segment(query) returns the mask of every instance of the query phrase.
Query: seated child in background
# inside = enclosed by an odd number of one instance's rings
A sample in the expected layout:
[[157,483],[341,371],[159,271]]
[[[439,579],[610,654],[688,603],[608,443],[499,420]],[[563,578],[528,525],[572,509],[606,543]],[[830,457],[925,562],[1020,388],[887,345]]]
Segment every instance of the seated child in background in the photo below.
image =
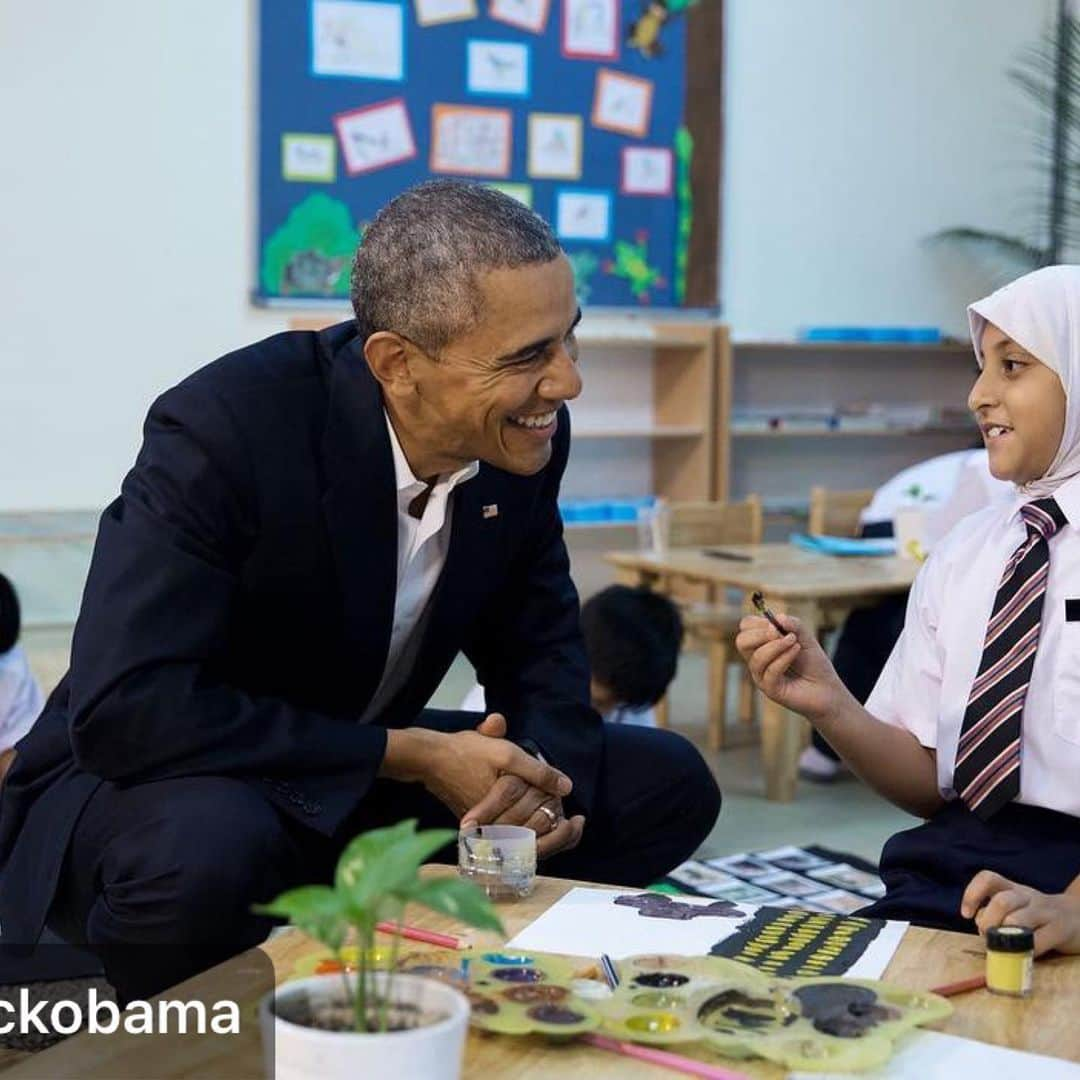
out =
[[864,709],[843,685],[821,648],[794,618],[779,615],[785,636],[759,617],[744,618],[737,644],[758,686],[773,700],[806,716],[860,778],[897,805],[927,821],[888,840],[880,858],[887,895],[862,914],[911,920],[922,925],[983,932],[1000,924],[1033,928],[1036,952],[1080,950],[1080,599],[1080,266],[1037,270],[968,308],[979,371],[968,400],[985,438],[992,475],[1016,484],[1014,498],[966,517],[936,546],[911,588],[904,629]]
[[[912,492],[918,490],[925,512],[925,545],[928,552],[965,516],[1000,500],[1012,498],[1014,486],[991,475],[986,449],[970,449],[939,455],[901,471],[879,488],[861,515],[860,535],[867,537],[893,537],[893,518],[898,509],[912,504]],[[887,596],[878,602],[854,609],[843,623],[831,660],[839,678],[860,703],[866,702],[903,628],[907,592]],[[814,782],[832,782],[845,770],[838,756],[816,729],[811,742],[799,758],[799,776]]]
[[[590,693],[592,706],[609,722],[655,726],[653,706],[663,697],[676,672],[683,632],[681,616],[670,600],[645,588],[613,585],[595,594],[581,608],[581,622],[591,675]],[[463,710],[486,712],[482,686],[476,685],[461,704]]]
[[0,573],[0,780],[6,774],[14,758],[14,745],[32,726],[44,704],[43,695],[30,669],[24,652],[17,644],[21,624],[19,603],[14,587],[8,578]]

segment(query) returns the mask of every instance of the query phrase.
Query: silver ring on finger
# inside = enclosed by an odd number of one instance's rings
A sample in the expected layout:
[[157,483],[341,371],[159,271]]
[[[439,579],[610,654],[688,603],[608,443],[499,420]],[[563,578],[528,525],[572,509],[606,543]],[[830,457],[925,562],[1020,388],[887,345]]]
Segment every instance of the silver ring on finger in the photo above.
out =
[[548,806],[544,805],[540,805],[537,809],[547,817],[549,822],[549,831],[554,830],[557,826],[560,819],[558,813]]

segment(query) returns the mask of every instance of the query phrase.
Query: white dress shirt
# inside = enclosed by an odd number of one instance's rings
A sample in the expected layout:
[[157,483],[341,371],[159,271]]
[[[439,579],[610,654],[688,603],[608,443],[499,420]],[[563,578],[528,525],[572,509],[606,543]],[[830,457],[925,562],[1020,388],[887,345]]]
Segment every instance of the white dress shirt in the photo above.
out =
[[453,473],[440,475],[432,488],[421,517],[417,519],[409,514],[409,507],[428,487],[415,477],[402,450],[389,416],[384,413],[393,455],[397,494],[397,577],[392,628],[386,664],[380,682],[362,718],[365,723],[379,713],[405,684],[410,673],[425,611],[446,561],[452,526],[452,493],[457,486],[475,476],[480,468],[476,460]]
[[[946,799],[954,798],[953,769],[963,716],[982,655],[985,632],[1005,563],[1027,535],[1018,509],[1032,497],[1018,495],[1006,503],[999,503],[963,519],[939,544],[920,571],[909,596],[904,629],[865,707],[880,720],[910,731],[922,745],[936,749],[939,790]],[[1080,816],[1080,620],[1066,621],[1066,600],[1080,601],[1080,475],[1063,483],[1054,494],[1068,521],[1050,541],[1050,562],[1038,647],[1023,712],[1019,802]]]
[[14,646],[10,651],[0,654],[0,751],[9,749],[29,731],[43,708],[44,700],[42,692],[30,669],[26,655],[20,646]]

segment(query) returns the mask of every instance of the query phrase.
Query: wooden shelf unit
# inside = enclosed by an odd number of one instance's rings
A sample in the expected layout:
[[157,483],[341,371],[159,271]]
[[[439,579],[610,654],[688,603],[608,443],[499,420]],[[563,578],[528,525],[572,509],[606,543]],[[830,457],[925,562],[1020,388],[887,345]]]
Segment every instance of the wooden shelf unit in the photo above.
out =
[[966,341],[937,343],[732,341],[719,328],[716,335],[717,379],[716,498],[740,498],[753,491],[763,497],[767,516],[775,525],[782,515],[768,509],[769,504],[804,505],[812,483],[840,489],[876,487],[905,467],[938,454],[973,446],[978,434],[976,426],[945,419],[923,423],[828,429],[813,426],[772,430],[739,426],[733,416],[738,409],[792,411],[881,405],[899,407],[930,404],[939,407],[963,407],[973,378],[974,354]]

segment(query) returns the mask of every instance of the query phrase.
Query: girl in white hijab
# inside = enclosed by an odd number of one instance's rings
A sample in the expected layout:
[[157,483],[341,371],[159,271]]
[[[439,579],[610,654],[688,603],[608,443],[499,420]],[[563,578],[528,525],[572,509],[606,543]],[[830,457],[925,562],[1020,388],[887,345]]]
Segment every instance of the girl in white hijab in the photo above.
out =
[[844,687],[813,635],[807,635],[795,618],[780,616],[786,636],[757,616],[745,618],[736,643],[758,686],[774,701],[805,716],[859,777],[887,798],[926,822],[887,841],[880,864],[888,894],[862,913],[981,933],[999,924],[1032,928],[1036,950],[1080,952],[1080,611],[1080,402],[1072,391],[1080,389],[1080,267],[1058,266],[1034,271],[968,309],[979,372],[967,401],[985,438],[992,475],[1016,485],[1016,497],[964,518],[937,546],[920,572],[909,597],[903,632],[864,709]]

